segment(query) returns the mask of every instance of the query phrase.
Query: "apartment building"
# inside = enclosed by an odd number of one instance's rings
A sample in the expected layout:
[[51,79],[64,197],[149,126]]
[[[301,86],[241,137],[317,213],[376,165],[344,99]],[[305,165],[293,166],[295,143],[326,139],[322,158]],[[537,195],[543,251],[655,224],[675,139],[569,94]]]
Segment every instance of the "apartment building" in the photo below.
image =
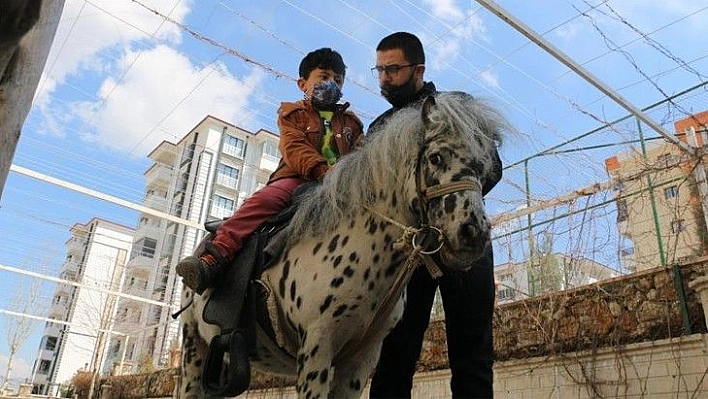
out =
[[133,229],[97,218],[83,224],[78,222],[70,229],[71,237],[66,243],[66,257],[59,277],[76,284],[58,284],[49,313],[49,318],[57,321],[46,322],[32,373],[34,390],[38,394],[58,396],[61,385],[69,381],[78,370],[90,369],[99,365],[105,353],[102,337],[106,337],[113,325],[112,318],[116,303],[115,296],[108,293],[119,291],[125,270],[125,266],[130,254],[133,237]]
[[[663,140],[657,143],[648,143],[605,160],[606,169],[614,183],[614,195],[617,207],[617,226],[621,236],[620,255],[624,267],[630,271],[639,271],[704,255],[706,251],[706,220],[699,194],[696,176],[695,161],[674,145]],[[703,147],[708,141],[706,126],[708,122],[708,110],[674,122],[676,137],[694,147]]]
[[538,254],[536,261],[530,266],[528,262],[497,264],[494,270],[495,279],[498,284],[496,299],[498,303],[502,303],[520,300],[550,292],[565,290],[589,284],[618,276],[618,272],[607,266],[586,258],[578,257],[563,253]]
[[193,226],[202,226],[205,221],[223,218],[230,215],[251,193],[266,184],[269,176],[276,168],[280,157],[278,149],[278,136],[266,129],[252,133],[209,115],[195,126],[178,143],[162,142],[148,155],[155,163],[145,172],[146,188],[143,206],[193,222],[191,226],[148,213],[140,213],[124,283],[124,292],[146,300],[121,298],[118,303],[114,329],[119,332],[111,337],[103,372],[115,367],[122,373],[136,372],[148,367],[167,367],[172,349],[179,347],[178,322],[170,316],[180,308],[181,280],[174,272],[174,267],[181,258],[191,253],[204,235],[204,230]]

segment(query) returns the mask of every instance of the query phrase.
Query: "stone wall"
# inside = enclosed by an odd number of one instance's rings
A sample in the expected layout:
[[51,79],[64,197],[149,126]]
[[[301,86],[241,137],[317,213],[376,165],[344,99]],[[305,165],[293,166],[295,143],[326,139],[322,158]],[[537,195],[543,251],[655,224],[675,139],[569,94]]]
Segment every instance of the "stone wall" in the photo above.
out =
[[[706,323],[699,295],[687,284],[708,276],[708,261],[704,260],[674,268],[659,268],[582,287],[497,306],[495,314],[495,392],[501,397],[566,396],[578,397],[631,396],[629,392],[640,392],[639,396],[671,392],[675,398],[677,392],[708,391],[708,365],[705,354],[708,350]],[[431,321],[418,368],[413,397],[449,396],[449,375],[443,320]],[[103,384],[110,384],[114,397],[129,398],[162,397],[171,396],[175,385],[171,378],[177,371],[163,370],[164,378],[152,376],[121,376],[104,379]],[[254,374],[247,397],[289,397],[291,380]]]

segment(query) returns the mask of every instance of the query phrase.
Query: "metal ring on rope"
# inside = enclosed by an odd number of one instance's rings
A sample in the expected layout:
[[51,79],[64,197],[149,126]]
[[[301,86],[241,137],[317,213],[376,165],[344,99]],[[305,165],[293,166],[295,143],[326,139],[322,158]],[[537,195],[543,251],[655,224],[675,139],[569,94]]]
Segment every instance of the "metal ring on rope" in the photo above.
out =
[[[419,254],[430,255],[438,252],[443,247],[444,243],[444,235],[442,231],[438,228],[434,226],[424,226],[419,229],[417,229],[413,235],[412,240],[412,247],[415,249],[419,249]],[[439,245],[438,247],[432,250],[428,251],[423,250],[422,248],[418,246],[417,241],[417,237],[420,232],[427,229],[433,230],[438,233],[438,237]]]

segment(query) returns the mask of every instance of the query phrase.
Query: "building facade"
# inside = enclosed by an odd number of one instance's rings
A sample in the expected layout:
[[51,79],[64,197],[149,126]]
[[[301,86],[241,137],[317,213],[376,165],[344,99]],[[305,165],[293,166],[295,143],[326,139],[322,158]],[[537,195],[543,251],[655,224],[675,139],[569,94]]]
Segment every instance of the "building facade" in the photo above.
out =
[[578,257],[563,253],[544,253],[537,256],[531,266],[528,262],[514,263],[508,263],[496,265],[494,271],[495,279],[498,284],[496,298],[498,303],[505,303],[523,299],[551,292],[561,291],[586,285],[618,276],[618,272],[607,266],[586,258]]
[[[671,264],[705,254],[706,231],[705,214],[702,208],[696,176],[696,162],[675,145],[662,140],[658,143],[643,144],[638,148],[617,155],[605,160],[606,169],[614,183],[614,195],[617,207],[617,225],[621,236],[620,257],[626,269],[633,272],[645,270],[660,265]],[[708,141],[708,135],[705,127],[708,122],[708,110],[675,122],[676,137],[694,147],[703,147]]]
[[115,296],[108,293],[119,291],[126,263],[130,255],[133,229],[100,219],[94,218],[85,224],[77,223],[71,229],[71,238],[65,243],[67,252],[59,278],[76,284],[58,284],[49,313],[49,319],[57,320],[46,323],[34,367],[32,382],[36,393],[47,395],[58,395],[60,386],[69,381],[78,370],[96,368],[105,354],[104,338],[111,331],[116,302]]
[[148,155],[155,163],[145,172],[146,188],[143,206],[192,222],[192,226],[148,213],[140,213],[124,283],[124,292],[151,302],[128,298],[120,298],[117,308],[115,328],[120,334],[114,334],[109,344],[104,372],[117,366],[121,373],[137,372],[156,367],[167,367],[172,349],[180,346],[178,330],[179,323],[170,316],[180,309],[181,280],[174,271],[174,267],[181,258],[192,253],[204,234],[204,230],[193,226],[202,226],[204,222],[229,216],[253,192],[266,184],[270,175],[276,168],[280,158],[277,135],[263,129],[253,133],[208,115],[193,128],[177,143],[163,142]]

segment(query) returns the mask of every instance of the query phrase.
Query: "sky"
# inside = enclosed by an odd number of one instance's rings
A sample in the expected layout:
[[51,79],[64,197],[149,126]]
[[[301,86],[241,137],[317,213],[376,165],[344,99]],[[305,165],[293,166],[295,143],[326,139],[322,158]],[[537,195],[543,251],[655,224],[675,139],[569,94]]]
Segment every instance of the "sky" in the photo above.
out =
[[[262,128],[276,132],[276,111],[281,101],[293,101],[303,97],[295,84],[299,61],[308,51],[329,46],[341,53],[348,67],[343,97],[367,125],[387,108],[369,68],[375,65],[375,46],[381,38],[400,29],[419,35],[426,50],[426,79],[434,82],[440,90],[464,90],[496,106],[513,126],[499,152],[506,167],[503,180],[487,199],[488,213],[496,215],[516,209],[526,203],[524,159],[529,168],[531,198],[545,200],[606,179],[603,160],[627,148],[619,144],[595,149],[586,148],[636,139],[636,124],[630,121],[561,147],[566,152],[549,156],[533,156],[627,115],[627,111],[475,1],[435,0],[409,1],[347,0],[310,2],[290,0],[239,1],[235,0],[66,0],[59,26],[14,158],[14,164],[139,204],[144,194],[144,173],[153,163],[146,155],[163,140],[176,142],[208,114],[255,133]],[[610,0],[506,0],[496,3],[639,109],[647,107],[708,80],[707,5],[702,0]],[[11,172],[0,199],[0,265],[56,276],[61,266],[71,225],[99,217],[133,228],[138,222],[137,212]],[[698,88],[671,105],[648,113],[670,131],[674,120],[708,109],[706,90]],[[13,379],[29,375],[44,324],[40,322],[23,345],[13,367]],[[0,290],[5,293],[36,283],[34,279],[0,269]],[[53,283],[42,282],[42,297],[35,314],[43,317],[53,294]],[[4,373],[8,352],[5,335],[0,335],[0,372]],[[11,310],[12,296],[4,293],[0,309]],[[0,314],[0,326],[15,319]],[[647,138],[659,135],[645,127]]]

